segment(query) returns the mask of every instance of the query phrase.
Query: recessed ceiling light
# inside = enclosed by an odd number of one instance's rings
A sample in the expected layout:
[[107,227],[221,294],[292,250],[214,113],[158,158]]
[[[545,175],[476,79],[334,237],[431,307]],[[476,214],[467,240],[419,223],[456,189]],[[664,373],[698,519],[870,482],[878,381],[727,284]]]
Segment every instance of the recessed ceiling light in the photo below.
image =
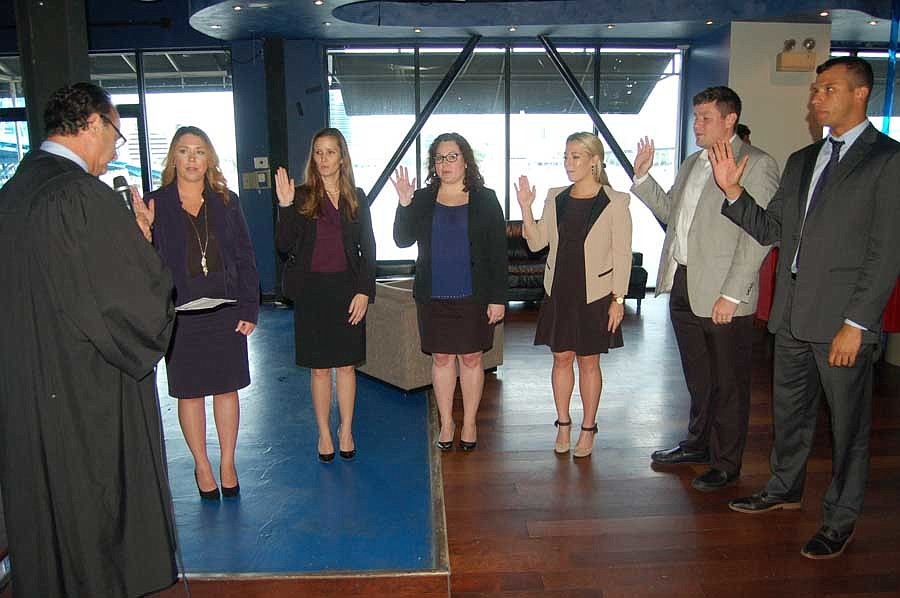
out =
[[413,30],[414,33],[421,33],[422,31],[422,29],[418,27],[415,27]]
[[319,6],[323,5],[324,4],[324,0],[314,0],[313,3],[314,5]]
[[222,25],[218,24],[214,24],[210,25],[211,30],[212,29],[221,29],[222,27]]
[[237,5],[233,7],[234,12],[235,11],[239,11],[243,10],[243,6],[239,5]]
[[826,10],[824,10],[819,13],[819,16],[824,17],[826,17],[830,15],[830,12]]
[[513,32],[517,31],[517,27],[515,26],[510,26],[508,29],[509,32]]
[[878,21],[873,19],[873,20],[868,21],[868,24],[872,26],[878,25]]
[[707,20],[705,23],[707,26],[715,24],[714,23],[714,21],[712,20]]
[[324,26],[329,27],[333,24],[329,21],[324,21],[323,24]]
[[613,24],[609,24],[605,27],[609,30],[611,30],[615,28],[617,26]]

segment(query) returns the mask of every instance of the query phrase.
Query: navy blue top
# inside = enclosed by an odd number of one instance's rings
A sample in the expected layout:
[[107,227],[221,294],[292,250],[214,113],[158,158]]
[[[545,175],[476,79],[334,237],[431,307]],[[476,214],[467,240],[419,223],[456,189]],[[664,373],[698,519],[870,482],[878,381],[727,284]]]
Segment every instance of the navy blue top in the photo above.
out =
[[432,297],[445,299],[469,297],[472,295],[472,282],[470,248],[468,229],[468,204],[457,206],[447,206],[436,202],[432,222]]

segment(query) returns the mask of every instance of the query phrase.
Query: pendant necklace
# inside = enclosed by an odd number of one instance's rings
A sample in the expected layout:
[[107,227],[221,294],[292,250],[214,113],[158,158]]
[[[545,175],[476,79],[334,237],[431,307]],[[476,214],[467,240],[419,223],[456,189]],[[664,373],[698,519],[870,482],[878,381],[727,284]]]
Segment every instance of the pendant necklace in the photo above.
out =
[[204,213],[205,242],[201,240],[201,236],[197,227],[194,223],[193,218],[188,213],[188,219],[196,235],[201,254],[201,259],[200,264],[204,276],[208,275],[207,257],[206,256],[209,238],[208,223],[208,213],[205,202],[200,206]]

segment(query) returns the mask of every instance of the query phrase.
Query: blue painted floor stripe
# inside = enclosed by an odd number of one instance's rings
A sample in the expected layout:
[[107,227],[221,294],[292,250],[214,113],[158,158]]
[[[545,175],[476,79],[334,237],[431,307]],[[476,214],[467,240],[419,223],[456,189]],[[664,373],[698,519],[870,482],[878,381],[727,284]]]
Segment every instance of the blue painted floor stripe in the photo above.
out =
[[[221,574],[255,573],[262,574],[428,570],[435,568],[430,489],[427,400],[424,392],[408,394],[359,375],[354,430],[358,456],[350,462],[338,457],[326,465],[317,460],[317,432],[309,391],[309,371],[295,366],[292,312],[281,307],[263,306],[257,331],[250,338],[252,385],[241,392],[241,420],[236,461],[241,485],[241,497],[214,503],[199,500],[193,476],[193,462],[178,424],[176,400],[168,397],[164,363],[159,366],[158,378],[172,491],[184,561],[188,573]],[[207,435],[209,452],[214,471],[218,471],[218,444],[213,419],[212,400],[207,398]],[[331,420],[335,444],[338,421],[337,405],[333,402]]]

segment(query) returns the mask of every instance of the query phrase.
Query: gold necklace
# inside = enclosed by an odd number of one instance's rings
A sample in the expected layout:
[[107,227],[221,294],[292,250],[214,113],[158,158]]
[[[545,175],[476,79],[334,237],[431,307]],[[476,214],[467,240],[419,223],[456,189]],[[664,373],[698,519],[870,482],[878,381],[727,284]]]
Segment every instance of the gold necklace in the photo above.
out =
[[204,212],[205,236],[205,242],[201,241],[200,233],[192,218],[188,212],[188,219],[196,235],[201,254],[201,259],[200,263],[204,276],[208,276],[208,270],[206,254],[207,252],[209,238],[208,223],[208,213],[205,202],[203,202],[200,207]]

